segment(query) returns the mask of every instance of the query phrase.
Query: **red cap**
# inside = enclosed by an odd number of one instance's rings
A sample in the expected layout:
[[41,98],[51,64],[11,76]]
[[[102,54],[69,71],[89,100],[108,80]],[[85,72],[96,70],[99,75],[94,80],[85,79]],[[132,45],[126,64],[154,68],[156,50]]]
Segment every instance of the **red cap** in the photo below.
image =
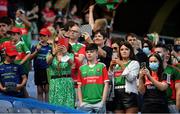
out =
[[44,35],[46,35],[51,36],[51,32],[46,28],[43,28],[41,29],[39,34]]
[[20,33],[21,35],[21,32],[20,28],[14,27],[13,26],[9,32],[16,33]]
[[11,47],[7,47],[5,50],[5,53],[9,56],[17,56],[18,54],[18,53],[15,46],[9,46]]

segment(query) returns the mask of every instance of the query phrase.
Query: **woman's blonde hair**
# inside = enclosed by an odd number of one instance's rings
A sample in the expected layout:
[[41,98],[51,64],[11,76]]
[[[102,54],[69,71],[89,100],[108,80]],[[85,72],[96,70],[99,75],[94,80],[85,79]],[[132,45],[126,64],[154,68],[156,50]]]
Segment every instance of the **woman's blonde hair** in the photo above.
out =
[[106,30],[106,29],[108,25],[108,23],[106,19],[104,18],[100,18],[102,19],[96,19],[94,25],[93,30],[94,32],[98,30]]

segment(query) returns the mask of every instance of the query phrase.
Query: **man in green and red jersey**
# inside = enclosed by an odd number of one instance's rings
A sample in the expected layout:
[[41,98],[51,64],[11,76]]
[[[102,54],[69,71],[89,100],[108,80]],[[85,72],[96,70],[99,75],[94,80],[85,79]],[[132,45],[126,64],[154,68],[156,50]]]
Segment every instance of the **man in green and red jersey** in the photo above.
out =
[[75,53],[75,57],[82,63],[85,57],[85,45],[81,43],[78,42],[78,38],[80,37],[81,33],[80,32],[80,28],[78,24],[77,23],[73,23],[75,24],[70,28],[69,29],[69,42],[72,47],[72,49],[74,52]]
[[168,89],[167,89],[168,105],[170,113],[178,113],[178,111],[180,108],[180,73],[177,68],[176,68],[171,65],[170,65],[167,63],[170,57],[170,56],[169,52],[170,53],[168,49],[165,45],[158,43],[155,47],[155,52],[159,54],[163,60],[164,71],[163,74],[166,75],[167,75],[167,80],[166,80],[169,85]]
[[72,77],[76,85],[77,79],[77,74],[79,66],[83,63],[85,56],[85,45],[81,43],[78,42],[78,38],[79,38],[81,34],[80,32],[80,28],[78,24],[74,22],[72,22],[72,26],[70,27],[68,33],[69,31],[69,43],[72,47],[72,49],[75,55],[75,59],[73,60],[75,60],[73,65],[72,66]]
[[22,37],[22,39],[29,49],[30,49],[31,45],[31,38],[29,34],[28,33],[29,30],[31,26],[31,24],[27,19],[25,15],[25,13],[22,9],[18,9],[16,12],[15,26],[19,28],[20,28]]
[[6,41],[9,41],[10,39],[10,38],[7,33],[8,29],[9,30],[12,23],[10,18],[8,17],[3,17],[1,18],[0,19],[0,44]]
[[[6,41],[9,41],[10,39],[10,38],[7,33],[7,32],[10,28],[11,23],[11,19],[8,17],[1,17],[0,20],[0,49],[2,45],[1,44]],[[0,62],[3,61],[3,56],[1,51],[0,54]]]
[[27,47],[23,41],[20,41],[21,34],[21,30],[20,29],[16,27],[12,27],[12,28],[9,32],[10,36],[11,34],[12,39],[9,41],[7,41],[2,44],[2,48],[4,48],[4,49],[12,45],[15,45],[18,52],[18,54],[15,59],[15,63],[18,64],[23,65],[26,75],[28,75],[29,69],[29,65],[27,61],[29,59],[30,55],[30,51]]
[[92,113],[105,113],[106,110],[105,105],[107,94],[108,89],[109,81],[107,70],[105,64],[101,63],[102,62],[97,62],[98,48],[98,47],[96,44],[92,43],[93,44],[89,44],[86,48],[86,57],[88,61],[88,63],[84,65],[79,68],[78,77],[78,96],[80,108],[78,109]]

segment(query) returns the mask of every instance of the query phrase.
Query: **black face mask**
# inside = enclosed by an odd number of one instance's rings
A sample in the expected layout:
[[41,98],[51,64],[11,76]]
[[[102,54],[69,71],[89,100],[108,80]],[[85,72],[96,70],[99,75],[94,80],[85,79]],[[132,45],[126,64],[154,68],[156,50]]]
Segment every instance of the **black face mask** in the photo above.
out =
[[180,45],[174,45],[174,51],[178,52],[179,50],[180,52]]

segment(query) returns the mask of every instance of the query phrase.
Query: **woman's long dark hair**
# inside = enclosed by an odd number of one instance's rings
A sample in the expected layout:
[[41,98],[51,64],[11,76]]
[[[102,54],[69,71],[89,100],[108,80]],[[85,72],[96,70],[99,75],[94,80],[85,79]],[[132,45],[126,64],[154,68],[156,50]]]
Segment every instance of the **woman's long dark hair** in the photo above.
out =
[[120,49],[123,45],[127,47],[127,48],[131,50],[130,51],[129,59],[131,60],[135,60],[135,56],[133,48],[129,42],[125,41],[126,42],[121,42],[119,48],[119,52],[120,60],[122,60],[122,55],[121,57]]
[[[156,59],[157,57],[158,62],[159,60],[159,65],[157,73],[158,75],[159,81],[162,81],[162,77],[164,69],[163,66],[163,62],[159,54],[157,53],[153,53],[155,54],[151,54],[148,59],[148,61],[153,55]],[[152,73],[152,72],[150,68],[149,67],[149,61],[147,63],[148,70],[149,68],[151,75]]]

